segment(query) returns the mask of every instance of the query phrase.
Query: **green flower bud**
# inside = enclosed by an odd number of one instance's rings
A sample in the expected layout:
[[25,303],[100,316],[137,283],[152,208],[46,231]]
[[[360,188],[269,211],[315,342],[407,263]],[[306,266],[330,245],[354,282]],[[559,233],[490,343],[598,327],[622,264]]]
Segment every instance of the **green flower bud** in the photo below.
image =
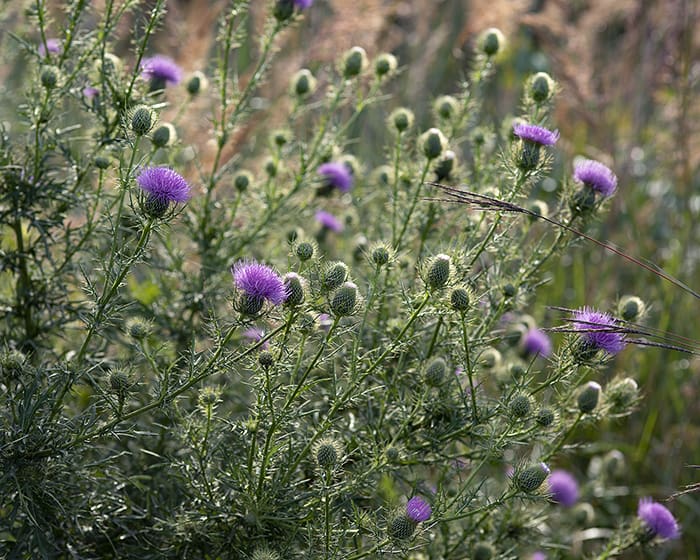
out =
[[533,493],[540,487],[551,471],[545,463],[538,463],[540,464],[533,465],[517,472],[514,477],[515,486],[522,491],[526,493]]
[[271,157],[267,157],[263,163],[263,167],[268,176],[272,178],[276,177],[278,172],[278,163]]
[[46,67],[41,71],[40,78],[41,83],[44,88],[48,90],[54,89],[58,85],[60,72],[57,68],[53,67]]
[[209,83],[207,77],[200,71],[195,71],[189,78],[186,84],[187,91],[191,96],[195,96],[202,92],[207,90]]
[[108,158],[104,156],[97,156],[94,160],[94,166],[101,170],[105,170],[109,168],[111,163],[109,158]]
[[266,350],[261,350],[258,355],[258,362],[262,368],[268,369],[273,366],[275,362],[274,356],[271,352]]
[[318,465],[322,468],[329,468],[335,466],[338,462],[342,453],[342,447],[340,443],[332,439],[327,438],[318,442],[315,447],[315,457]]
[[380,243],[370,248],[370,259],[372,263],[378,267],[382,267],[387,265],[393,258],[393,252],[390,246],[384,243]]
[[601,390],[601,385],[593,381],[589,381],[583,388],[578,395],[577,402],[579,410],[583,413],[591,413],[597,406],[600,398]]
[[280,148],[287,144],[291,141],[292,136],[291,132],[287,129],[279,129],[272,132],[272,140],[275,145]]
[[425,371],[425,380],[428,386],[438,387],[443,383],[447,369],[447,365],[444,359],[440,358],[436,358],[430,362]]
[[373,170],[371,177],[372,182],[377,184],[383,187],[389,186],[393,181],[393,168],[387,165],[382,165]]
[[632,295],[625,295],[620,300],[618,304],[618,313],[620,317],[626,321],[637,322],[645,315],[646,309],[646,305],[639,297]]
[[543,408],[538,411],[537,415],[535,420],[537,424],[543,427],[548,427],[552,425],[555,419],[555,415],[553,411],[547,408]]
[[351,315],[355,313],[358,301],[358,290],[356,285],[351,282],[345,282],[334,293],[330,303],[330,308],[333,314],[340,317]]
[[126,320],[125,327],[126,331],[129,336],[137,340],[142,340],[148,337],[152,331],[152,324],[148,321],[141,317],[133,317]]
[[471,304],[471,300],[469,292],[466,288],[461,287],[457,287],[452,290],[450,296],[450,303],[453,309],[458,312],[463,313],[469,310]]
[[264,303],[264,298],[253,296],[242,292],[238,298],[237,309],[241,314],[252,317],[257,316],[262,310]]
[[[259,547],[254,550],[251,556],[251,560],[282,560],[280,554],[273,550],[265,546]],[[252,525],[255,526],[255,524]]]
[[348,276],[348,268],[346,264],[342,262],[336,262],[330,264],[325,270],[322,281],[324,289],[328,291],[334,290],[342,285],[346,280]]
[[291,90],[292,94],[300,98],[305,97],[313,93],[316,89],[317,83],[315,78],[309,69],[300,69],[293,77],[291,83]]
[[551,76],[545,72],[538,72],[529,79],[529,95],[537,104],[541,104],[549,100],[555,92],[555,83]]
[[437,98],[434,103],[433,109],[437,117],[449,121],[459,112],[459,103],[457,99],[449,95],[444,95]]
[[140,105],[135,108],[131,114],[131,118],[130,123],[132,131],[138,136],[143,136],[149,133],[155,122],[155,117],[152,110],[143,105]]
[[500,365],[502,361],[501,353],[497,349],[493,348],[486,348],[479,357],[479,361],[483,368],[489,370],[494,369]]
[[618,478],[624,475],[627,471],[625,458],[622,452],[616,449],[615,449],[608,452],[602,459],[602,468],[604,473],[609,477],[614,478]]
[[443,181],[450,178],[450,176],[455,166],[456,158],[454,151],[450,150],[446,150],[442,156],[436,161],[433,169],[435,173],[437,181]]
[[252,173],[246,169],[242,169],[237,171],[233,178],[233,184],[235,189],[240,193],[245,192],[252,183],[254,178]]
[[391,446],[393,447],[389,447],[385,450],[385,454],[388,462],[392,464],[396,464],[400,459],[400,452],[398,448]]
[[596,207],[596,199],[595,190],[585,186],[575,192],[569,202],[569,207],[574,215],[587,215],[593,212]]
[[432,261],[428,268],[427,277],[427,285],[432,290],[437,290],[443,288],[449,282],[451,274],[451,259],[448,255],[442,254],[438,254]]
[[490,57],[495,55],[502,51],[505,44],[505,39],[501,31],[496,28],[489,28],[482,33],[479,42],[479,49],[485,54]]
[[397,67],[397,60],[395,56],[388,53],[380,54],[375,61],[374,66],[375,75],[380,78],[393,74]]
[[128,391],[131,385],[130,379],[128,374],[121,370],[114,370],[110,375],[109,380],[110,386],[114,392],[118,395],[123,397]]
[[471,560],[491,560],[495,556],[496,552],[494,548],[490,543],[486,542],[479,542],[474,545],[472,552]]
[[510,283],[507,283],[502,286],[502,292],[504,296],[504,297],[509,298],[515,297],[517,293],[517,287]]
[[276,0],[273,9],[273,15],[279,22],[283,22],[289,20],[293,15],[295,6],[293,0]]
[[295,253],[298,259],[302,262],[307,261],[313,257],[315,253],[315,247],[313,243],[309,242],[301,242],[296,245],[295,249]]
[[420,136],[420,145],[425,156],[430,160],[435,159],[441,155],[447,146],[447,141],[442,132],[436,128],[430,128]]
[[399,540],[407,540],[412,536],[416,528],[416,523],[412,520],[404,513],[400,513],[392,518],[389,523],[388,530],[388,534],[392,539]]
[[17,350],[8,350],[0,354],[0,372],[8,378],[15,378],[21,373],[25,366],[26,360],[26,356],[21,352]]
[[165,123],[154,130],[151,136],[151,140],[154,145],[155,146],[160,148],[172,145],[177,140],[177,132],[173,125],[169,123]]
[[639,390],[637,382],[633,379],[628,377],[621,379],[617,379],[608,384],[606,388],[606,400],[611,406],[611,411],[616,414],[622,414],[630,412],[636,403],[639,397]]
[[305,282],[303,278],[297,274],[292,272],[290,272],[284,275],[284,281],[287,297],[285,303],[287,306],[294,307],[301,305],[305,299]]
[[[548,204],[544,201],[540,200],[536,200],[529,203],[528,209],[537,216],[541,216],[546,217],[549,215],[549,209]],[[528,216],[533,222],[538,219],[534,216]]]
[[414,121],[414,113],[409,109],[401,107],[394,110],[389,117],[389,124],[390,128],[394,129],[400,133],[404,132],[412,126]]
[[509,405],[510,414],[515,418],[522,419],[530,415],[532,407],[530,397],[524,394],[520,394],[513,397]]
[[198,401],[200,406],[205,409],[211,408],[216,406],[220,402],[221,390],[216,387],[206,386],[201,389],[198,397]]
[[364,71],[368,64],[367,56],[365,51],[362,47],[357,46],[353,47],[344,54],[342,62],[342,74],[345,79],[350,79],[359,75]]

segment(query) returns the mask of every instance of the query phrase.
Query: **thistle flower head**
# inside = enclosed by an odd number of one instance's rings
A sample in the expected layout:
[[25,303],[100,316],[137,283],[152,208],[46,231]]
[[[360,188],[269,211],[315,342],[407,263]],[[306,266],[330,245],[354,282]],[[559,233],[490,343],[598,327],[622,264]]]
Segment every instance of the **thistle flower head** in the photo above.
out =
[[286,298],[286,288],[283,281],[275,271],[270,267],[259,263],[253,260],[242,260],[234,264],[232,268],[232,272],[235,285],[240,290],[248,297],[261,302],[264,300],[270,301],[273,305],[278,305],[284,302]]
[[308,8],[313,4],[313,0],[293,0],[295,6],[300,10],[304,10]]
[[662,539],[675,539],[680,536],[680,532],[678,524],[671,512],[664,506],[648,498],[643,498],[639,500],[637,515],[652,535],[657,536]]
[[559,134],[558,131],[551,131],[545,128],[536,125],[523,123],[518,123],[514,125],[513,130],[515,135],[525,141],[540,145],[550,146],[555,144],[559,138]]
[[526,354],[531,355],[540,355],[547,358],[551,353],[552,349],[552,343],[550,337],[543,331],[536,328],[530,328],[524,335],[522,340],[523,348]]
[[344,193],[349,192],[353,185],[353,176],[347,166],[340,162],[329,162],[319,166],[317,170],[318,174],[322,176],[327,185],[334,187]]
[[574,178],[588,187],[605,197],[610,197],[615,193],[617,186],[617,177],[607,166],[597,161],[585,159],[575,165],[574,174]]
[[138,185],[146,194],[146,209],[148,214],[154,217],[162,217],[172,203],[185,203],[191,197],[191,187],[183,177],[173,170],[167,167],[149,167],[142,170],[136,179]]
[[182,78],[182,70],[175,62],[172,58],[161,55],[154,55],[156,56],[144,58],[140,67],[143,76],[153,81],[161,82],[164,85],[169,84],[174,85],[179,83]]
[[620,330],[616,321],[612,316],[606,313],[596,311],[588,307],[574,311],[572,320],[573,328],[581,333],[582,338],[586,344],[595,349],[599,349],[613,355],[619,352],[625,347],[626,343],[624,335]]
[[432,511],[431,506],[421,496],[414,496],[406,503],[406,514],[413,522],[417,523],[426,521],[431,517]]
[[548,479],[549,491],[550,491],[552,500],[566,507],[571,507],[577,503],[579,495],[579,490],[577,480],[567,471],[559,469],[552,471]]
[[44,57],[48,54],[46,53],[56,54],[60,52],[61,48],[61,44],[58,38],[50,38],[46,39],[46,43],[44,45],[43,43],[39,45],[38,50],[39,54]]
[[337,233],[343,231],[344,227],[341,221],[337,219],[334,215],[328,212],[322,210],[318,210],[315,215],[316,220],[320,223],[322,227]]

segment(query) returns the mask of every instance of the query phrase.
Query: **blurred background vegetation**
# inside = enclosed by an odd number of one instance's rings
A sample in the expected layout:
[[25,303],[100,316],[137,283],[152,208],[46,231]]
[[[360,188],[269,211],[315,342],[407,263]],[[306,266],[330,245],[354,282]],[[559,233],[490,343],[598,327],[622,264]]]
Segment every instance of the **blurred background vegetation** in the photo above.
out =
[[[384,115],[395,106],[406,105],[415,110],[420,128],[429,127],[431,100],[442,94],[455,92],[468,73],[471,48],[478,33],[489,26],[500,27],[510,42],[491,85],[489,108],[495,124],[516,108],[525,77],[538,70],[548,71],[562,88],[556,101],[555,122],[562,135],[551,177],[557,181],[570,175],[572,157],[581,154],[607,163],[619,176],[619,190],[610,210],[594,228],[593,235],[658,265],[699,291],[700,220],[700,3],[696,0],[317,0],[300,25],[288,33],[257,105],[261,110],[227,147],[226,158],[260,153],[267,136],[260,133],[281,123],[288,109],[286,91],[290,77],[299,67],[308,66],[324,81],[322,64],[335,61],[341,52],[354,45],[363,46],[371,57],[387,50],[397,55],[403,70],[390,88],[394,98],[381,109],[372,109],[356,126],[357,144],[351,148],[369,172],[381,160],[376,148],[384,141]],[[622,353],[610,366],[609,374],[624,372],[637,379],[646,397],[639,411],[621,422],[611,421],[602,434],[589,434],[596,444],[583,454],[571,455],[569,467],[583,480],[590,456],[619,448],[628,461],[620,493],[620,511],[633,511],[638,496],[649,495],[662,500],[700,481],[700,420],[700,360],[671,350],[633,347]],[[648,325],[693,339],[700,349],[700,302],[655,276],[589,244],[583,243],[546,272],[550,282],[540,289],[530,311],[550,327],[558,321],[546,305],[612,307],[622,294],[637,294],[650,304]],[[228,2],[213,0],[172,0],[154,46],[157,51],[172,57],[187,71],[208,70],[214,47],[217,18]],[[653,557],[700,558],[700,493],[687,492],[677,496],[671,507],[685,529],[681,542],[653,551]],[[215,148],[211,143],[209,107],[202,103],[201,117],[180,123],[182,139],[196,148],[205,167]],[[128,57],[130,36],[149,6],[146,1],[141,14],[135,12],[115,37],[117,54]],[[1,1],[2,29],[15,29],[25,2]],[[243,78],[258,46],[253,40],[239,49],[239,70]],[[252,2],[251,38],[262,26],[268,2]],[[0,84],[9,84],[21,66],[0,66]],[[544,180],[537,196],[554,199],[556,182]],[[2,48],[16,50],[7,33],[0,31]],[[57,22],[65,2],[53,1]],[[93,1],[93,10],[100,11],[100,0]]]

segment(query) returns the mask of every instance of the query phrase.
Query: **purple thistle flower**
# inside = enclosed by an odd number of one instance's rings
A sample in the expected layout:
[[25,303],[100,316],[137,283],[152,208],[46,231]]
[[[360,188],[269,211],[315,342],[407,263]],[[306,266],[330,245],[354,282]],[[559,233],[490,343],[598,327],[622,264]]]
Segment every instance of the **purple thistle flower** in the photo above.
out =
[[50,38],[46,40],[45,46],[43,43],[39,45],[38,50],[39,54],[43,57],[47,56],[47,52],[53,54],[58,54],[61,49],[61,44],[59,40],[55,38]]
[[308,8],[313,4],[313,0],[293,0],[294,4],[298,9],[303,10]]
[[147,167],[141,171],[136,180],[140,188],[148,194],[148,199],[153,202],[158,203],[166,207],[171,203],[183,203],[190,199],[191,194],[191,190],[190,186],[185,179],[173,170],[167,167]]
[[675,539],[679,537],[680,533],[678,524],[671,512],[664,506],[654,501],[650,498],[643,498],[639,500],[637,516],[646,526],[650,533],[663,539]]
[[536,551],[530,556],[530,560],[547,560],[547,557],[545,553],[541,551]]
[[162,83],[163,85],[168,84],[176,84],[180,82],[182,78],[182,70],[172,58],[161,55],[155,55],[155,56],[143,59],[141,63],[141,70],[143,76],[153,81]]
[[233,265],[232,270],[235,285],[240,290],[248,297],[260,302],[267,300],[276,305],[283,303],[286,298],[286,289],[282,278],[270,267],[251,260],[239,261]]
[[558,131],[551,131],[545,128],[536,125],[519,123],[514,125],[513,129],[515,135],[525,141],[540,145],[550,146],[555,144],[559,138],[559,134]]
[[353,177],[351,172],[346,165],[340,162],[330,162],[322,164],[318,167],[317,171],[324,179],[327,185],[334,187],[345,193],[350,191],[353,185]]
[[343,231],[344,228],[342,223],[332,214],[322,210],[318,210],[315,215],[316,220],[325,228],[329,230],[333,231],[337,233]]
[[568,472],[564,470],[554,470],[550,475],[548,479],[549,489],[552,500],[566,507],[571,507],[577,503],[579,495],[579,489],[576,479]]
[[91,100],[98,96],[100,92],[101,91],[97,88],[91,86],[87,86],[82,90],[82,94],[88,99]]
[[406,513],[407,517],[416,523],[426,521],[431,517],[432,511],[431,507],[421,496],[414,496],[406,503]]
[[[245,331],[240,335],[252,344],[259,341],[263,338],[265,334],[264,330],[258,327],[253,326],[245,330]],[[262,350],[268,349],[269,345],[269,341],[265,341],[261,347]]]
[[552,343],[550,338],[546,333],[539,329],[535,328],[531,328],[525,334],[523,340],[523,347],[526,353],[530,355],[536,355],[538,354],[544,357],[548,357],[551,353],[552,349]]
[[612,316],[606,313],[596,311],[588,307],[574,311],[572,322],[574,329],[580,332],[583,339],[587,344],[594,348],[603,350],[609,354],[613,355],[619,352],[625,347],[626,343],[624,335],[619,329],[617,322]]
[[605,197],[612,196],[616,190],[617,186],[617,177],[606,165],[596,161],[586,159],[575,165],[574,174],[574,178]]

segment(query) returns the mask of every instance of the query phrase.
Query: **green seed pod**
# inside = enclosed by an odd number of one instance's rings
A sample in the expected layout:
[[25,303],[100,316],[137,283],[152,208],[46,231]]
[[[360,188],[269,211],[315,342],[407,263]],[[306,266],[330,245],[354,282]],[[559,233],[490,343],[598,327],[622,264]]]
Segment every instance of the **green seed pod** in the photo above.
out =
[[589,381],[582,389],[577,398],[578,409],[583,413],[591,413],[597,406],[600,398],[601,390],[601,385],[593,381]]
[[449,95],[444,95],[437,98],[434,103],[433,109],[437,117],[446,120],[450,120],[459,112],[459,103],[457,99]]
[[514,482],[517,488],[526,493],[530,493],[534,492],[539,488],[550,473],[550,470],[545,463],[540,463],[526,468],[516,473],[514,478]]
[[482,33],[479,42],[479,49],[485,54],[490,57],[495,55],[502,51],[505,44],[505,39],[501,31],[496,28],[489,28]]
[[632,295],[625,295],[620,300],[618,304],[618,313],[620,317],[626,321],[637,322],[645,315],[646,309],[646,305],[639,297]]
[[385,77],[391,75],[396,70],[397,66],[397,60],[395,56],[388,53],[380,54],[375,61],[374,66],[375,75],[379,78]]
[[258,362],[263,368],[267,369],[273,366],[275,362],[274,356],[271,352],[266,350],[262,350],[258,355]]
[[443,288],[449,282],[451,274],[451,258],[445,254],[438,254],[432,261],[429,266],[427,274],[427,285],[432,290],[437,290]]
[[420,136],[420,145],[425,156],[430,160],[438,158],[447,147],[447,140],[441,131],[436,128],[430,128]]
[[401,107],[394,110],[389,117],[389,127],[400,133],[404,132],[412,126],[414,121],[414,113],[409,109]]
[[291,83],[291,93],[297,97],[302,98],[312,94],[316,90],[317,82],[310,70],[306,69],[300,69],[293,77]]
[[151,136],[151,140],[154,145],[155,146],[160,148],[172,145],[177,140],[177,132],[173,125],[169,123],[165,123],[154,130]]
[[307,261],[313,257],[315,253],[315,247],[313,243],[304,241],[297,244],[295,248],[295,253],[298,259],[302,262]]
[[538,411],[537,415],[535,420],[537,424],[543,427],[548,427],[552,425],[555,419],[555,415],[553,411],[547,408],[543,408]]
[[348,266],[344,263],[339,261],[330,264],[325,270],[323,277],[323,288],[328,291],[334,290],[341,286],[346,280],[348,276]]
[[155,123],[155,118],[152,110],[142,104],[133,110],[130,123],[132,131],[138,136],[144,136],[150,131]]
[[510,414],[515,418],[522,419],[530,415],[532,407],[530,396],[523,394],[518,395],[514,396],[509,405]]
[[438,387],[443,383],[447,370],[447,364],[443,358],[436,358],[430,362],[425,371],[425,381],[429,386]]
[[412,520],[404,513],[400,513],[392,518],[389,523],[388,532],[389,537],[396,540],[407,540],[412,536],[416,528],[416,523]]
[[286,306],[295,307],[301,305],[304,301],[306,292],[304,279],[294,272],[290,272],[284,275],[284,283],[287,296],[285,303]]
[[351,282],[345,282],[334,293],[330,303],[330,308],[333,314],[340,317],[351,315],[356,311],[358,300],[358,290],[356,285]]
[[481,541],[475,544],[472,550],[472,560],[491,560],[495,556],[496,552],[494,548],[490,543]]
[[200,71],[195,71],[189,78],[186,84],[187,91],[191,96],[195,96],[207,90],[209,83],[207,77]]
[[233,178],[233,184],[235,189],[240,193],[244,193],[253,182],[254,178],[252,173],[246,169],[242,169],[237,171]]
[[550,75],[545,72],[538,72],[529,79],[529,94],[533,101],[538,104],[542,104],[550,100],[554,93],[556,85]]
[[450,303],[452,308],[456,311],[460,313],[464,313],[469,310],[471,304],[471,300],[469,292],[466,288],[461,287],[457,287],[452,290],[450,296]]
[[364,71],[368,64],[368,59],[365,51],[362,47],[357,46],[353,47],[344,54],[342,62],[342,74],[345,79],[350,79],[359,76]]

